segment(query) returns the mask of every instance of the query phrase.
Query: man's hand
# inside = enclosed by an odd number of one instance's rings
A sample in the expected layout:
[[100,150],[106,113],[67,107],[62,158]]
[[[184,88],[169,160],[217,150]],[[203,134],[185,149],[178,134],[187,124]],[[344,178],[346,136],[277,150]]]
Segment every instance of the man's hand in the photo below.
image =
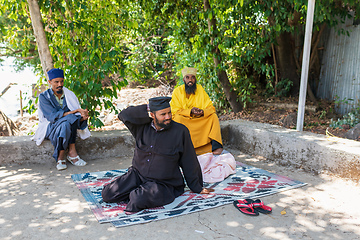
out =
[[81,115],[81,121],[84,121],[88,119],[89,117],[88,110],[86,109],[78,109],[78,111]]
[[86,109],[78,109],[78,111],[81,115],[82,117],[86,117],[87,116],[88,118],[88,110]]
[[214,192],[214,189],[210,188],[203,188],[201,192],[199,193],[202,194],[211,194],[209,193]]
[[191,116],[196,117],[202,117],[204,115],[204,111],[201,109],[194,107],[191,109]]
[[82,121],[80,122],[84,121],[88,120],[89,116],[85,117],[81,117],[80,121]]
[[84,121],[88,119],[89,117],[88,110],[86,109],[77,109],[72,111],[66,112],[62,115],[65,116],[66,116],[70,114],[80,113],[81,114],[81,118],[80,121]]

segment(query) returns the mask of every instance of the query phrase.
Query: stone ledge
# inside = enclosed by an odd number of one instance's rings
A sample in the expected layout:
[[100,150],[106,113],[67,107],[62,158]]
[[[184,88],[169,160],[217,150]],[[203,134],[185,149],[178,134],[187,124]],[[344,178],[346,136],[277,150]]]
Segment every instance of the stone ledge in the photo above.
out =
[[[262,156],[269,160],[276,162],[282,165],[291,165],[309,171],[319,173],[324,170],[329,171],[343,177],[350,178],[356,180],[360,180],[360,142],[338,138],[327,138],[326,136],[307,132],[300,132],[273,125],[241,120],[221,121],[222,136],[225,146],[237,149],[245,153]],[[92,132],[92,138],[77,141],[77,149],[80,156],[87,160],[115,157],[128,156],[132,156],[135,143],[134,139],[128,130],[123,130],[119,131]],[[45,141],[40,146],[36,146],[35,142],[31,141],[29,136],[22,136],[20,137],[0,137],[0,165],[4,165],[14,163],[41,163],[45,161],[55,161],[52,157],[53,147],[49,141]]]
[[[133,138],[129,131],[125,130],[119,131],[92,132],[92,136],[85,140],[78,139],[76,143],[77,150],[80,156],[85,160],[99,159],[103,158],[127,156],[132,155],[135,143]],[[8,137],[0,137],[0,165],[4,165],[12,163],[41,163],[45,161],[55,161],[52,157],[53,151],[53,147],[49,140],[45,140],[40,146],[37,146],[34,141],[31,140],[31,136],[12,136]]]
[[224,143],[245,153],[262,156],[269,160],[276,162],[282,165],[291,165],[309,171],[319,173],[324,170],[329,171],[343,177],[349,178],[356,180],[360,180],[360,142],[351,140],[333,137],[329,138],[323,135],[306,132],[300,132],[273,125],[241,120],[233,120],[221,122],[222,135]]

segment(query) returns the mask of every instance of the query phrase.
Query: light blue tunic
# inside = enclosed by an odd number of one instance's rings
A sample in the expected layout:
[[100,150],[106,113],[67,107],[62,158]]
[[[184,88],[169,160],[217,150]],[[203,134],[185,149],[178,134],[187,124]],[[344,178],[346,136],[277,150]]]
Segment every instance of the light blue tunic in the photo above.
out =
[[[39,95],[39,106],[44,115],[45,118],[50,122],[48,126],[45,138],[50,140],[54,147],[54,152],[53,156],[57,162],[60,149],[61,144],[65,150],[67,149],[72,132],[72,129],[85,129],[87,126],[87,121],[80,121],[81,117],[80,115],[70,114],[64,117],[64,113],[71,110],[67,107],[66,98],[65,96],[63,103],[63,106],[61,107],[54,94],[53,90],[50,88],[44,92]],[[59,142],[59,138],[62,138],[62,142]],[[75,132],[72,134],[76,134],[76,130]]]

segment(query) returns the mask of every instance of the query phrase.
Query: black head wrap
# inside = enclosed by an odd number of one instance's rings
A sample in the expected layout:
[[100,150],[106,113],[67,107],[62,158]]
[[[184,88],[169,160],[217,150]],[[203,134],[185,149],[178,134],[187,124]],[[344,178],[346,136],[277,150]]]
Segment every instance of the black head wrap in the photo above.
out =
[[155,97],[150,99],[149,100],[149,108],[151,112],[153,112],[167,108],[171,107],[170,106],[169,101],[170,103],[171,97]]

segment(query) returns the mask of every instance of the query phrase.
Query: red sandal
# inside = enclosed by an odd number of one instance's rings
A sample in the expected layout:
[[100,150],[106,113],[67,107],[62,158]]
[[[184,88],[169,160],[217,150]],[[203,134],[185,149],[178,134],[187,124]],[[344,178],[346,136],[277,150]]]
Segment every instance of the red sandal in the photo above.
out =
[[259,199],[255,199],[257,200],[253,201],[253,206],[255,210],[256,211],[257,211],[264,214],[270,214],[272,212],[272,208],[268,206],[264,205],[264,203]]
[[254,216],[258,216],[259,214],[254,208],[253,204],[253,200],[251,199],[241,199],[239,200],[235,200],[233,203],[234,206],[241,212],[247,215]]

